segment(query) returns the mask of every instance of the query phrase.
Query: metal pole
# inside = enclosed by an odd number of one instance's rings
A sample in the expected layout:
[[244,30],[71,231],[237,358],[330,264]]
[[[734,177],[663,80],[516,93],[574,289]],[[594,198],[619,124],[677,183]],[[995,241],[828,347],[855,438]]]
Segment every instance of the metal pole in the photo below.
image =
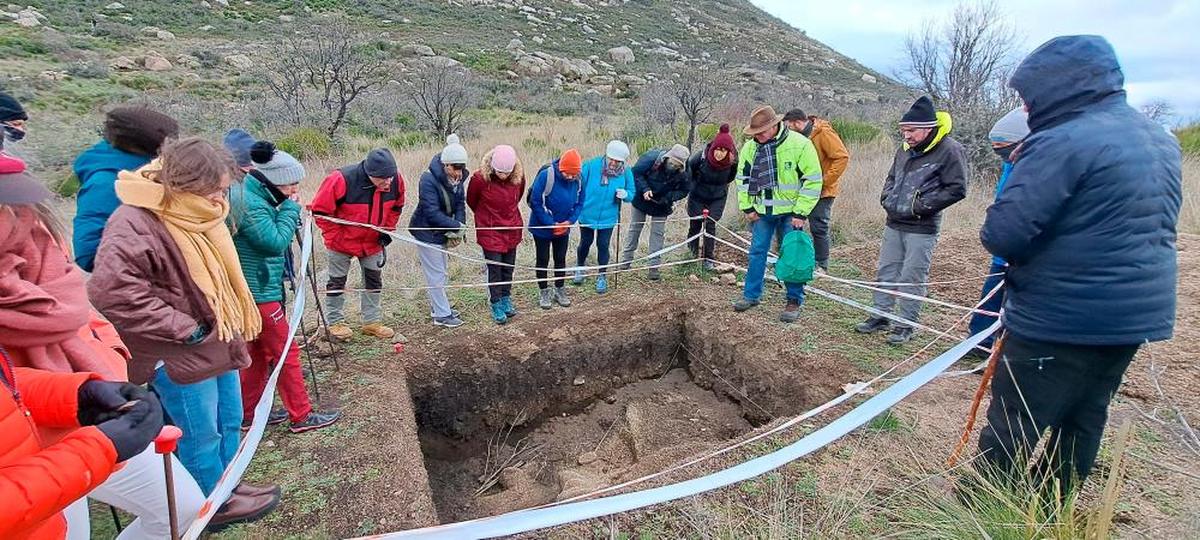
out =
[[115,506],[109,505],[108,506],[117,531],[119,533],[123,530],[123,526],[121,522],[120,517]]
[[612,272],[610,278],[614,285],[620,269],[621,255],[623,248],[620,238],[621,230],[623,228],[622,224],[623,202],[618,199],[618,220],[615,226],[616,250],[615,265],[613,268],[618,271]]

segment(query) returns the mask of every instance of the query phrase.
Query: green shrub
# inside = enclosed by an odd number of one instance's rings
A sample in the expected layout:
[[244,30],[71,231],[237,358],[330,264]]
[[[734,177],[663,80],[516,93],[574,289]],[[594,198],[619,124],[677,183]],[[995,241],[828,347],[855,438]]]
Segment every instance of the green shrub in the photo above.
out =
[[654,148],[666,148],[672,146],[676,142],[663,136],[654,134],[639,136],[633,139],[630,145],[634,152],[639,156]]
[[834,129],[843,141],[847,143],[868,143],[877,140],[881,135],[881,131],[877,126],[864,122],[845,119],[832,119],[830,121]]
[[47,54],[51,51],[41,40],[31,36],[13,35],[4,35],[0,37],[0,57],[27,57]]
[[128,88],[139,91],[143,91],[161,89],[165,87],[163,81],[155,77],[140,73],[135,73],[128,75],[117,77],[115,82]]
[[421,146],[429,143],[432,139],[428,133],[417,131],[404,131],[387,138],[387,144],[394,149],[405,150]]
[[87,79],[107,79],[110,71],[108,65],[102,61],[79,61],[70,65],[66,71],[69,76]]
[[201,67],[207,69],[217,68],[222,62],[222,58],[220,54],[211,49],[194,49],[189,52],[193,56],[198,60]]
[[1200,124],[1195,124],[1178,130],[1175,133],[1185,154],[1200,155]]
[[80,183],[77,177],[73,174],[70,174],[59,182],[53,187],[53,191],[63,198],[70,198],[75,196],[78,192],[80,188]]
[[327,157],[333,154],[333,143],[323,130],[316,128],[309,127],[294,130],[285,136],[280,138],[275,141],[277,147],[300,159],[316,157]]

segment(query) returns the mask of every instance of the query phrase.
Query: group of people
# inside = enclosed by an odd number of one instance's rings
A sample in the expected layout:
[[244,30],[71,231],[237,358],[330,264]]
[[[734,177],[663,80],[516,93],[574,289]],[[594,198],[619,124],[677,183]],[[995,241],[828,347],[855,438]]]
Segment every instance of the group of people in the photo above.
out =
[[[19,538],[88,537],[87,496],[137,515],[120,538],[163,538],[168,532],[163,465],[150,444],[167,418],[185,432],[171,465],[179,516],[186,527],[233,458],[276,362],[282,360],[279,388],[285,409],[271,412],[267,424],[286,423],[297,433],[332,425],[341,413],[315,410],[307,395],[294,342],[290,348],[285,294],[293,272],[290,250],[303,212],[297,193],[306,171],[296,158],[238,128],[227,133],[221,145],[180,134],[174,119],[148,108],[124,106],[106,113],[102,140],[79,156],[73,169],[81,182],[70,254],[42,183],[0,145],[0,357],[0,421],[7,427],[0,435],[0,537]],[[1051,39],[1022,62],[1010,81],[1025,105],[996,122],[991,145],[1005,162],[995,198],[980,235],[994,257],[982,307],[1003,313],[1004,337],[995,341],[996,380],[980,447],[984,462],[1005,473],[1017,472],[1047,428],[1052,438],[1039,471],[1058,477],[1061,489],[1087,476],[1095,460],[1110,400],[1140,345],[1172,336],[1176,274],[1175,226],[1181,203],[1181,155],[1178,142],[1127,104],[1120,67],[1108,42],[1094,35]],[[464,324],[447,297],[447,252],[465,239],[469,205],[487,268],[492,317],[500,325],[519,314],[510,294],[517,251],[527,228],[535,242],[540,308],[570,307],[565,281],[571,228],[580,229],[573,283],[585,282],[590,249],[597,247],[596,292],[606,292],[612,236],[625,202],[634,206],[621,260],[629,265],[649,221],[651,278],[657,280],[667,218],[685,197],[690,224],[694,254],[711,264],[715,221],[721,218],[731,184],[752,234],[745,288],[732,308],[745,312],[761,303],[769,250],[793,230],[812,230],[816,266],[827,269],[829,214],[850,156],[828,122],[796,110],[780,116],[768,105],[753,111],[738,149],[727,125],[699,152],[678,145],[646,152],[631,166],[628,145],[616,140],[587,162],[575,148],[537,169],[527,190],[527,172],[511,145],[494,146],[471,173],[467,151],[454,134],[421,174],[418,200],[409,220],[426,280],[434,323],[448,328]],[[923,296],[943,211],[967,194],[964,148],[950,136],[952,118],[923,96],[900,118],[901,145],[879,198],[887,217],[877,276],[883,287]],[[381,310],[382,269],[405,204],[404,181],[389,150],[376,148],[362,162],[330,172],[310,204],[328,249],[327,315],[334,337],[349,338],[343,300],[351,262],[357,259],[363,275],[362,333],[391,338]],[[281,499],[279,487],[241,482],[210,523],[215,529],[267,515]],[[891,329],[888,341],[898,344],[911,339],[920,301],[879,293],[873,316],[856,328],[862,333]],[[20,140],[31,126],[25,109],[8,94],[0,94],[0,120],[7,145]],[[782,321],[796,321],[805,296],[804,283],[786,283]],[[996,319],[980,313],[970,326],[980,332]]]

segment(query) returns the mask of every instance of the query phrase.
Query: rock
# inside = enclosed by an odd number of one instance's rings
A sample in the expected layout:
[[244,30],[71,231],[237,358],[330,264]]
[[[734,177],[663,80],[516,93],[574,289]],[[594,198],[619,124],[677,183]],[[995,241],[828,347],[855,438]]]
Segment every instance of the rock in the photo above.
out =
[[510,70],[506,70],[502,72],[506,78],[511,80],[520,78],[520,75],[514,71]]
[[608,49],[607,53],[612,60],[613,61],[619,64],[626,64],[633,63],[635,60],[634,52],[629,47],[623,46]]
[[689,274],[687,278],[690,283],[696,284],[700,283],[701,279],[695,274]]
[[430,56],[421,58],[421,62],[432,67],[456,67],[461,65],[460,62],[451,58],[443,56]]
[[255,65],[254,61],[244,54],[234,54],[223,58],[223,61],[227,64],[239,70],[245,70],[253,68]]
[[524,49],[524,43],[519,39],[514,38],[510,40],[506,47],[506,51],[519,51]]
[[614,394],[609,394],[604,397],[604,401],[609,404],[615,404],[617,400],[617,396]]
[[172,32],[164,30],[159,30],[155,35],[158,39],[166,41],[171,41],[176,39],[176,36]]
[[735,284],[738,288],[742,288],[745,286],[745,282],[743,281],[739,281]]
[[295,17],[291,15],[285,15],[279,15],[277,19],[281,22],[288,23],[293,22],[295,21]]
[[213,5],[206,0],[202,0],[200,4],[203,7],[207,9],[211,9]]
[[868,84],[873,84],[877,82],[877,78],[869,74],[864,73],[861,78],[863,82],[870,83]]
[[507,467],[501,471],[498,479],[498,483],[504,490],[521,489],[528,488],[532,481],[528,473],[518,467]]
[[201,32],[209,32],[215,29],[214,26],[210,25],[204,25],[200,27],[197,30]]
[[572,383],[575,386],[581,386],[585,384],[586,382],[585,378],[581,375],[576,377],[575,377]]
[[515,67],[516,71],[525,75],[538,76],[551,73],[551,65],[545,59],[531,55],[526,55],[519,58]]
[[545,39],[540,36],[534,36],[531,40],[540,45],[540,44],[544,44],[545,40]]
[[142,64],[146,70],[158,72],[171,70],[173,66],[166,58],[157,53],[152,52],[142,59]]
[[22,16],[18,13],[18,18],[14,22],[18,25],[22,27],[30,28],[40,26],[40,21],[34,17]]
[[614,77],[606,75],[596,75],[588,78],[588,83],[595,85],[607,86],[611,86],[615,84],[615,80]]
[[153,26],[146,26],[141,29],[141,34],[148,36],[155,36],[161,30],[157,27]]
[[175,63],[183,67],[190,69],[198,69],[202,67],[200,60],[195,56],[188,54],[181,54],[176,57]]
[[110,62],[110,68],[122,71],[130,71],[138,69],[137,63],[132,59],[126,56],[119,56]]
[[43,80],[50,81],[61,81],[67,79],[68,75],[64,72],[51,70],[47,70],[39,73],[38,77]]
[[119,2],[113,2],[107,5],[106,5],[104,9],[110,11],[116,11],[125,9],[125,5]]
[[618,78],[622,83],[633,86],[639,86],[647,84],[647,80],[642,77],[634,75],[622,75]]
[[710,282],[713,284],[721,284],[721,280],[719,276],[714,276],[710,278]]
[[585,23],[581,27],[582,31],[586,34],[595,34],[597,33],[595,29],[594,29],[589,25]]
[[395,343],[405,344],[409,342],[409,339],[405,335],[400,333],[396,333],[392,338],[392,342]]
[[227,0],[213,0],[215,4],[216,4],[222,7],[227,8],[229,7],[229,1]]
[[737,281],[736,275],[731,273],[720,274],[720,280],[722,284],[733,286],[731,285],[736,285]]
[[598,460],[598,455],[594,452],[587,452],[580,455],[577,459],[577,463],[581,465],[586,465],[594,462]]
[[434,50],[429,46],[417,44],[411,44],[401,47],[400,52],[402,55],[409,56],[414,56],[428,57],[435,56]]
[[660,46],[655,48],[648,51],[649,53],[654,54],[660,55],[669,58],[678,58],[682,55],[677,51],[665,46]]
[[563,59],[559,66],[559,73],[568,79],[573,80],[586,80],[598,74],[597,70],[585,59]]

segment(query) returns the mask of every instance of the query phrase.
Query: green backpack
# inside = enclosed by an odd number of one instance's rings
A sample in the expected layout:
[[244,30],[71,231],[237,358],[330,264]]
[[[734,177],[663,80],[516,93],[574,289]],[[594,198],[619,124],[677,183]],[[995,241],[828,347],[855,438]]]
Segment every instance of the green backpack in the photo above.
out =
[[815,254],[813,242],[809,234],[802,230],[793,230],[784,237],[779,257],[775,266],[775,276],[783,283],[807,283],[812,281],[815,268]]

